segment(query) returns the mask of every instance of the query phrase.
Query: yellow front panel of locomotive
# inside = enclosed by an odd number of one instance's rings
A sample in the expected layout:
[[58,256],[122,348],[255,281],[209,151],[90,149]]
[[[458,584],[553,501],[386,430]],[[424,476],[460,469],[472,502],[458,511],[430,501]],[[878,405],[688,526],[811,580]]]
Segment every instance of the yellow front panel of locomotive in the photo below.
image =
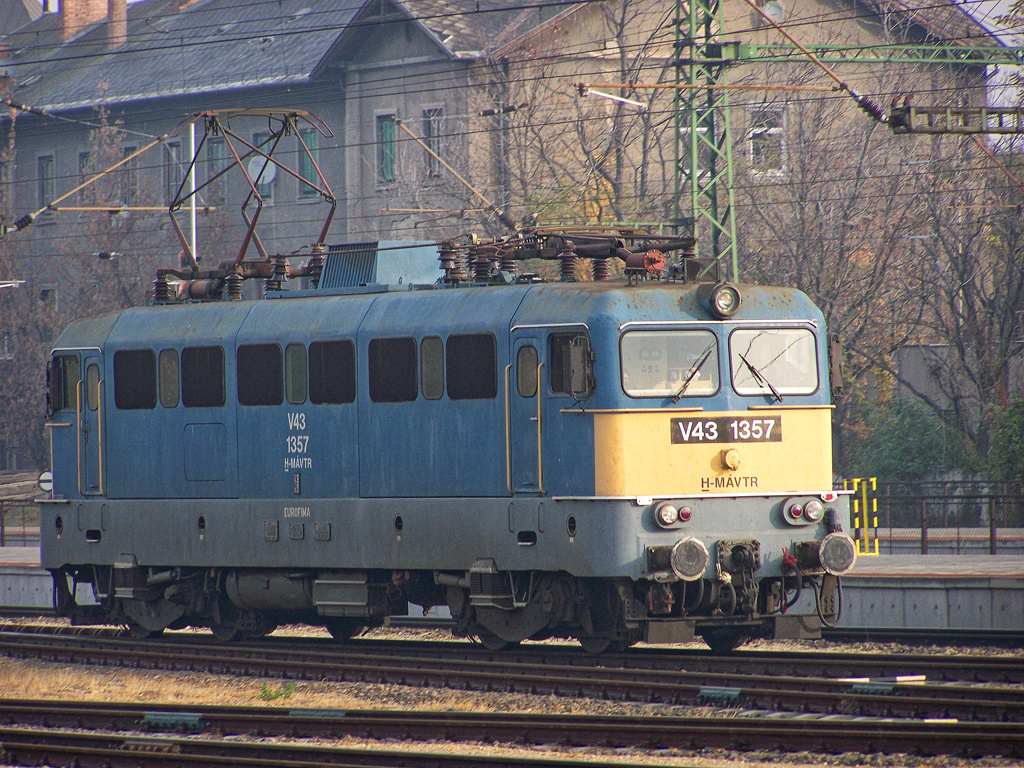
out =
[[[679,496],[697,494],[732,495],[754,493],[769,494],[828,490],[832,488],[831,407],[821,407],[718,413],[669,410],[595,412],[595,494],[599,496]],[[770,424],[779,427],[778,441],[763,439]]]

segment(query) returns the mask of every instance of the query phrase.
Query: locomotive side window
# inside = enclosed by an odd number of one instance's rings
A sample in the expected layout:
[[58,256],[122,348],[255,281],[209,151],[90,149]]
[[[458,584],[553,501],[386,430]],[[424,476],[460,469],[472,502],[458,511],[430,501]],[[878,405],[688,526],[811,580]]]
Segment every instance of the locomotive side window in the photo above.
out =
[[222,407],[225,403],[224,349],[218,346],[186,347],[181,352],[181,395],[183,404],[187,407]]
[[588,397],[594,385],[591,366],[592,358],[589,338],[579,333],[557,333],[549,336],[549,355],[550,363],[549,380],[552,393],[571,395],[575,397]]
[[719,388],[718,338],[709,330],[670,330],[665,331],[631,331],[622,335],[620,345],[623,390],[632,397],[688,397],[713,395]]
[[100,374],[99,366],[96,364],[91,364],[87,367],[86,376],[86,399],[89,410],[94,411],[98,410],[99,406]]
[[420,350],[421,389],[424,399],[436,400],[441,398],[444,392],[445,376],[445,358],[444,345],[440,337],[427,337],[421,341]]
[[178,404],[180,396],[179,360],[177,350],[173,349],[165,349],[160,352],[158,360],[160,401],[162,406],[166,408],[175,408]]
[[447,375],[446,379],[449,396],[451,400],[472,399],[494,399],[497,394],[497,366],[495,337],[489,334],[449,335],[446,351]]
[[51,412],[67,409],[73,409],[77,407],[77,392],[79,383],[81,379],[81,364],[77,355],[56,355],[54,359],[50,370],[49,389],[49,405]]
[[285,348],[285,395],[289,404],[303,404],[306,400],[308,391],[307,380],[307,357],[305,345],[298,343],[292,343]]
[[255,344],[238,346],[236,366],[237,374],[237,392],[239,404],[245,406],[280,405],[283,398],[283,368],[281,347],[276,344]]
[[811,330],[800,328],[784,329],[736,329],[730,337],[730,357],[733,385],[736,392],[741,395],[766,395],[780,399],[784,395],[813,394],[818,388],[818,374],[815,339]]
[[417,345],[415,339],[407,337],[372,339],[369,344],[369,391],[372,402],[404,402],[416,400],[418,392],[417,371]]
[[335,340],[337,341],[314,342],[309,345],[308,356],[309,384],[309,399],[314,404],[339,404],[350,403],[355,400],[356,386],[355,346],[351,340]]
[[520,397],[530,398],[536,395],[538,387],[538,356],[537,349],[531,345],[524,345],[518,350],[516,359],[517,371],[517,390]]
[[156,407],[156,356],[152,350],[122,350],[115,352],[113,360],[114,370],[114,386],[115,406],[119,409],[151,409]]

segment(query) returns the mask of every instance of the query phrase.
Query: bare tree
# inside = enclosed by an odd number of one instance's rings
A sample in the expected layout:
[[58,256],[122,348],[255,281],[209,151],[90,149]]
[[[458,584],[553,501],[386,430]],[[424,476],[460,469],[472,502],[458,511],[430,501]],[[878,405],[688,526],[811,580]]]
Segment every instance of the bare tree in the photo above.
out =
[[[671,6],[656,7],[641,0],[619,0],[596,9],[588,7],[564,19],[554,21],[527,40],[497,51],[486,69],[496,106],[516,105],[518,109],[501,128],[500,169],[496,174],[500,197],[516,202],[517,218],[535,217],[568,223],[662,220],[669,209],[673,187],[671,128],[674,123],[672,93],[658,90],[629,91],[611,87],[602,90],[641,103],[643,107],[581,94],[578,83],[662,83],[671,77]],[[567,49],[562,26],[578,29],[581,24],[589,34],[572,36],[588,42]]]
[[[64,202],[65,207],[94,209],[53,212],[53,250],[37,256],[26,245],[31,231],[10,233],[0,241],[0,278],[25,280],[21,287],[0,291],[0,386],[7,395],[0,404],[0,439],[19,450],[19,463],[45,467],[50,459],[44,431],[46,370],[50,349],[63,328],[71,321],[130,306],[143,305],[158,262],[165,262],[171,238],[160,227],[159,217],[150,212],[129,211],[124,207],[129,188],[132,205],[152,205],[152,198],[127,169],[106,174]],[[122,160],[126,138],[119,125],[110,121],[106,110],[100,106],[96,114],[98,126],[90,130],[80,169],[83,181]],[[13,117],[7,124],[0,159],[3,169],[14,168],[16,123]],[[0,184],[0,210],[8,221],[26,212],[13,212],[13,200],[6,197],[10,184]]]

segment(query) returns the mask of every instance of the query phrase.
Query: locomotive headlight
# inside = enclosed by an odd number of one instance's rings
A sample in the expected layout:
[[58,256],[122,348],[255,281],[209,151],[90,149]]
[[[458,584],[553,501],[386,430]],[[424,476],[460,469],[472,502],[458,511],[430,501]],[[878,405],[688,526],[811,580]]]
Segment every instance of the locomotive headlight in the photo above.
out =
[[834,575],[841,575],[849,571],[856,562],[856,548],[852,539],[846,533],[834,532],[824,538],[819,545],[818,555],[822,568],[827,572]]
[[672,548],[670,556],[670,564],[673,572],[683,581],[694,581],[700,578],[706,570],[710,559],[708,550],[702,541],[693,537],[688,537],[677,542]]
[[714,315],[720,319],[732,317],[739,309],[741,302],[741,296],[738,289],[734,285],[722,282],[716,285],[711,291],[710,300],[711,310]]
[[824,515],[824,506],[820,501],[812,500],[806,503],[803,508],[803,513],[806,520],[816,523],[820,521]]
[[787,516],[792,520],[798,520],[803,516],[804,510],[802,505],[798,502],[795,502],[787,506],[786,511]]
[[664,528],[669,528],[679,522],[680,516],[679,510],[673,505],[664,501],[656,507],[654,511],[654,516],[658,525]]

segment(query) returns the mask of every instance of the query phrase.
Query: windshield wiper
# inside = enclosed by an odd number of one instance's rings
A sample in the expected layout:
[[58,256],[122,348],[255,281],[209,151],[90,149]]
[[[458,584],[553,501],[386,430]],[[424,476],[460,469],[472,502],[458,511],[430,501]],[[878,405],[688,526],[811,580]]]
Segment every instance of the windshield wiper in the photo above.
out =
[[766,387],[770,390],[772,395],[777,402],[782,402],[783,399],[781,395],[767,378],[752,364],[748,360],[742,353],[737,353],[740,358],[761,387]]
[[687,374],[682,385],[673,398],[671,402],[675,405],[680,400],[688,386],[692,382],[707,360],[717,344],[717,339],[711,342],[691,368]]

